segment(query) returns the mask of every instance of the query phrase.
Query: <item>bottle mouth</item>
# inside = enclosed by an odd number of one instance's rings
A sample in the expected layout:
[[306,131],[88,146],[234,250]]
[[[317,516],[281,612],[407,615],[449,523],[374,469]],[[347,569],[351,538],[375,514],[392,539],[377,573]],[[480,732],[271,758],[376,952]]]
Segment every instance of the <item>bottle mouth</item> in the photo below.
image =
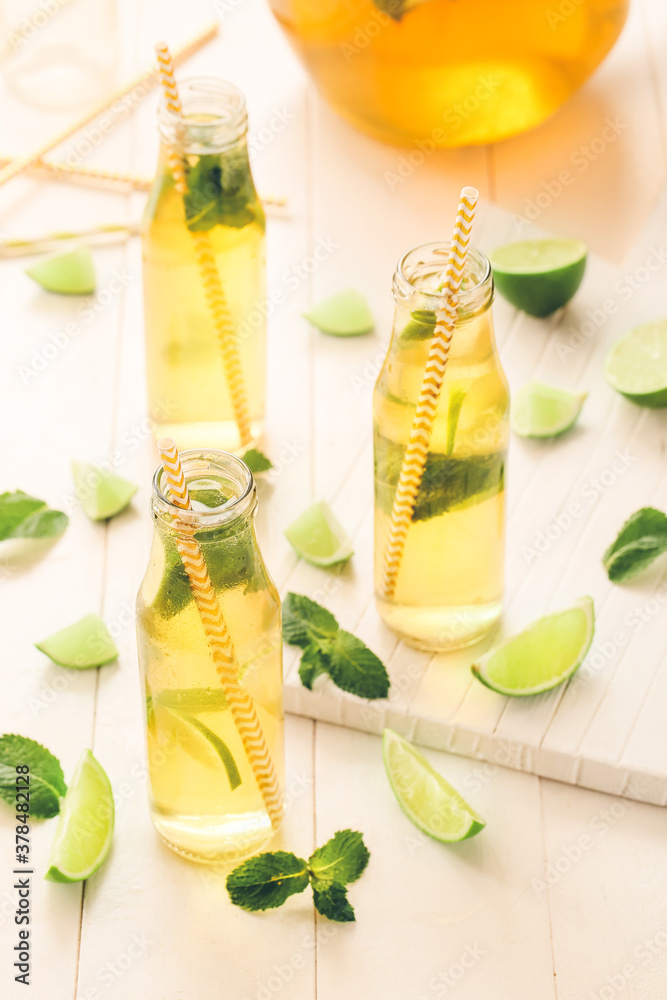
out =
[[245,97],[242,91],[229,81],[208,77],[192,77],[179,82],[178,90],[182,108],[181,112],[174,112],[167,107],[163,96],[158,109],[158,124],[161,135],[168,143],[181,145],[187,153],[200,154],[214,150],[221,150],[238,142],[247,133],[247,113]]
[[[158,466],[153,479],[152,508],[155,514],[167,520],[174,527],[178,525],[192,527],[202,530],[228,524],[240,517],[245,517],[254,511],[257,502],[255,481],[251,471],[241,459],[228,452],[213,450],[188,450],[180,454],[181,465],[190,496],[192,509],[183,509],[170,500],[167,479],[162,465]],[[206,502],[196,498],[206,496]],[[220,503],[207,502],[218,499]]]
[[[417,295],[423,307],[437,310],[443,297],[440,288],[444,275],[450,247],[450,241],[437,241],[417,245],[400,258],[394,275],[393,290],[395,298],[408,299]],[[458,296],[458,314],[470,314],[488,306],[492,300],[494,292],[491,265],[485,254],[472,247],[467,252],[461,287]]]

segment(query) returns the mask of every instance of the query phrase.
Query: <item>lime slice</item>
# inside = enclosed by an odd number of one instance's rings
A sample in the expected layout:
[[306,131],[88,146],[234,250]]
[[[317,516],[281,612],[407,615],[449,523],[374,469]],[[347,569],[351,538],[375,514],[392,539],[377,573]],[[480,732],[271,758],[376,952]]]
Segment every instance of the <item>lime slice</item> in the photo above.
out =
[[458,842],[472,837],[484,828],[485,822],[441,775],[433,769],[424,756],[402,737],[390,729],[385,729],[383,735],[383,753],[385,768],[394,793],[402,809],[414,824],[425,833],[441,842]]
[[495,284],[501,294],[514,306],[534,316],[543,318],[569,302],[580,286],[586,266],[587,246],[579,240],[550,238],[514,242],[497,248],[490,256]]
[[104,520],[112,517],[126,508],[137,491],[137,486],[125,479],[104,471],[90,464],[73,460],[72,469],[77,495],[84,511],[91,520]]
[[51,849],[50,863],[45,878],[51,881],[68,883],[86,880],[97,870],[105,859],[111,846],[114,824],[114,804],[111,786],[107,775],[90,750],[85,750],[79,760],[62,805]]
[[80,247],[63,254],[50,257],[41,261],[26,269],[26,273],[45,289],[49,291],[62,294],[85,295],[93,293],[95,289],[95,275],[92,257],[89,250],[85,247]]
[[149,723],[157,737],[171,748],[177,746],[200,764],[208,768],[217,767],[222,763],[227,773],[231,789],[237,788],[242,780],[233,756],[227,745],[218,735],[195,716],[179,709],[163,707],[156,698],[149,713]]
[[344,530],[325,501],[318,501],[313,504],[285,529],[285,535],[299,555],[308,562],[316,566],[327,567],[348,560],[353,554],[352,545]]
[[303,315],[314,325],[324,333],[337,336],[354,336],[368,333],[373,329],[374,323],[369,307],[365,298],[361,293],[353,289],[348,289],[336,294],[317,305]]
[[521,388],[512,400],[511,416],[512,428],[520,436],[536,438],[553,437],[564,433],[576,423],[587,394],[575,394],[538,382],[530,382]]
[[97,667],[115,660],[118,655],[118,650],[103,620],[93,613],[84,617],[74,624],[59,631],[34,645],[60,666],[78,669]]
[[570,608],[540,618],[523,631],[490,651],[471,667],[472,673],[486,686],[499,693],[511,696],[528,696],[550,690],[569,678],[577,670],[589,649],[594,633],[594,605],[590,597],[580,599]]
[[637,327],[616,342],[608,353],[605,364],[605,375],[610,385],[617,391],[635,403],[646,407],[659,408],[667,406],[667,319],[659,319]]

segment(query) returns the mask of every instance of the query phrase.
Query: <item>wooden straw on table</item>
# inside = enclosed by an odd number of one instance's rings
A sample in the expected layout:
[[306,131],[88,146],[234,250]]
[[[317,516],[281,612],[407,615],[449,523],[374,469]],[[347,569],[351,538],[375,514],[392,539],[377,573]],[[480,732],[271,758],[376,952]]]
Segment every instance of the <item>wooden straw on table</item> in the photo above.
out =
[[394,596],[405,545],[426,463],[432,431],[457,316],[457,303],[478,196],[478,190],[466,186],[462,191],[442,287],[443,293],[440,307],[437,312],[434,336],[430,347],[418,402],[407,446],[404,455],[393,504],[390,527],[385,550],[383,583],[383,597],[390,599]]
[[[238,350],[234,339],[235,333],[217,266],[209,235],[203,231],[191,232],[195,253],[208,305],[218,338],[221,350],[223,365],[242,446],[247,446],[252,439],[246,391]],[[176,114],[183,113],[174,75],[174,65],[166,43],[157,43],[156,48],[165,102],[168,110]],[[169,162],[176,190],[181,196],[185,196],[188,190],[182,151],[173,147],[169,154]]]
[[[122,86],[79,119],[48,140],[30,154],[12,161],[0,170],[0,186],[30,166],[38,162],[44,155],[74,134],[136,88],[143,85],[146,94],[158,83],[158,77],[155,68],[152,64],[132,80]],[[175,53],[175,62],[180,63],[197,51],[217,34],[218,26],[216,22],[197,35]]]
[[[282,795],[271,757],[251,698],[239,682],[239,668],[230,634],[224,619],[218,598],[212,585],[200,547],[194,536],[194,528],[180,522],[178,526],[179,536],[176,544],[188,577],[216,670],[221,682],[231,713],[256,779],[274,830],[279,827],[283,813]],[[191,509],[187,486],[175,444],[171,438],[163,438],[157,443],[168,488],[169,498],[175,506],[185,510]],[[178,513],[173,516],[178,523]]]

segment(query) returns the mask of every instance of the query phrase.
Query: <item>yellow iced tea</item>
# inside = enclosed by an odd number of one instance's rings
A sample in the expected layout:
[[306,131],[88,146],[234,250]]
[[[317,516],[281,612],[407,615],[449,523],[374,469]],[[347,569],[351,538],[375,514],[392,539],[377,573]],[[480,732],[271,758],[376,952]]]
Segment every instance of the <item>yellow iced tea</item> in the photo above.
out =
[[504,567],[506,449],[508,442],[508,390],[496,350],[490,308],[493,291],[488,262],[478,251],[469,251],[455,332],[430,442],[428,458],[407,537],[393,597],[385,599],[382,586],[386,545],[395,491],[420,392],[438,304],[437,292],[446,258],[439,244],[420,246],[402,258],[395,276],[396,316],[390,349],[374,392],[375,494],[375,561],[377,606],[386,623],[410,643],[430,649],[446,649],[469,644],[482,636],[497,622],[502,606]]
[[378,138],[399,143],[429,140],[436,146],[456,146],[497,141],[534,127],[554,112],[592,73],[616,41],[627,15],[629,0],[574,0],[565,4],[554,0],[311,0],[270,0],[270,5],[324,97],[347,119]]
[[[177,550],[169,504],[160,497],[159,479],[153,501],[154,537],[149,566],[137,599],[137,626],[139,658],[145,690],[151,813],[154,825],[169,846],[188,857],[205,862],[230,863],[261,848],[274,834],[258,784],[227,704],[225,694],[215,670],[189,582]],[[251,474],[233,456],[211,460],[211,452],[194,462],[192,452],[181,455],[195,513],[197,536],[233,642],[240,667],[240,682],[252,698],[275,769],[283,780],[282,648],[280,603],[257,546],[253,525],[256,500],[254,485],[243,495]]]
[[[262,434],[265,399],[265,217],[252,180],[245,137],[247,124],[243,97],[236,89],[219,81],[193,80],[183,86],[184,115],[176,116],[162,108],[160,114],[162,145],[156,181],[148,202],[143,225],[143,259],[147,382],[150,414],[156,436],[171,436],[183,447],[212,447],[235,451],[241,444],[219,342],[194,249],[192,233],[206,232],[224,291],[242,371],[254,441]],[[188,193],[185,199],[176,192],[167,158],[168,145],[177,140],[186,152]]]

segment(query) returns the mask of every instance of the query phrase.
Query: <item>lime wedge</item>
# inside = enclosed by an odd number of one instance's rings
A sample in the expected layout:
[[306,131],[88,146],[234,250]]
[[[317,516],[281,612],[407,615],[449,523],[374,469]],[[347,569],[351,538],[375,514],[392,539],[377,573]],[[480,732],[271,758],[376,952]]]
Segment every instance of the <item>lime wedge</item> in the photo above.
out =
[[514,242],[497,248],[490,256],[495,284],[500,293],[514,306],[533,316],[544,317],[567,304],[577,291],[582,281],[586,265],[587,246],[579,240],[550,238]]
[[85,750],[79,760],[62,805],[52,845],[49,866],[45,878],[55,882],[68,883],[86,880],[97,870],[105,859],[111,846],[114,824],[114,804],[111,786],[107,775],[90,750]]
[[484,828],[485,822],[441,775],[433,769],[424,756],[402,737],[390,729],[385,729],[383,735],[383,755],[385,767],[392,789],[402,809],[413,823],[426,834],[441,842],[458,842],[472,837]]
[[344,530],[325,501],[318,501],[313,504],[285,529],[285,535],[299,555],[308,562],[317,566],[326,567],[349,560],[353,553],[352,545]]
[[66,253],[49,257],[37,263],[26,269],[26,273],[45,289],[49,291],[62,294],[85,295],[93,293],[95,289],[95,275],[92,257],[89,250],[85,247],[80,247]]
[[536,438],[553,437],[562,434],[575,424],[579,416],[586,394],[575,394],[538,382],[530,382],[521,388],[512,400],[511,416],[512,428],[520,436]]
[[72,469],[77,495],[84,511],[91,520],[104,520],[114,516],[126,508],[137,491],[137,486],[125,479],[104,471],[90,464],[73,460]]
[[337,336],[354,336],[368,333],[373,329],[374,323],[369,307],[365,298],[361,293],[353,289],[348,289],[334,295],[315,306],[303,315],[315,326],[324,333]]
[[242,780],[234,759],[227,745],[215,732],[194,716],[179,709],[163,707],[156,698],[149,713],[149,724],[155,733],[171,748],[177,746],[195,760],[206,767],[217,767],[222,763],[227,773],[231,789],[237,788]]
[[117,658],[118,650],[103,620],[95,614],[90,614],[68,627],[35,644],[37,648],[61,666],[78,669],[84,669],[101,666]]
[[471,667],[472,672],[484,685],[499,693],[511,696],[528,696],[550,690],[569,678],[577,670],[589,649],[594,633],[594,606],[591,597],[582,597],[570,608],[540,618],[523,631],[490,651]]
[[617,391],[636,404],[653,408],[661,408],[667,406],[667,319],[660,319],[640,325],[618,340],[612,347],[607,356],[605,363],[605,375],[610,385]]

